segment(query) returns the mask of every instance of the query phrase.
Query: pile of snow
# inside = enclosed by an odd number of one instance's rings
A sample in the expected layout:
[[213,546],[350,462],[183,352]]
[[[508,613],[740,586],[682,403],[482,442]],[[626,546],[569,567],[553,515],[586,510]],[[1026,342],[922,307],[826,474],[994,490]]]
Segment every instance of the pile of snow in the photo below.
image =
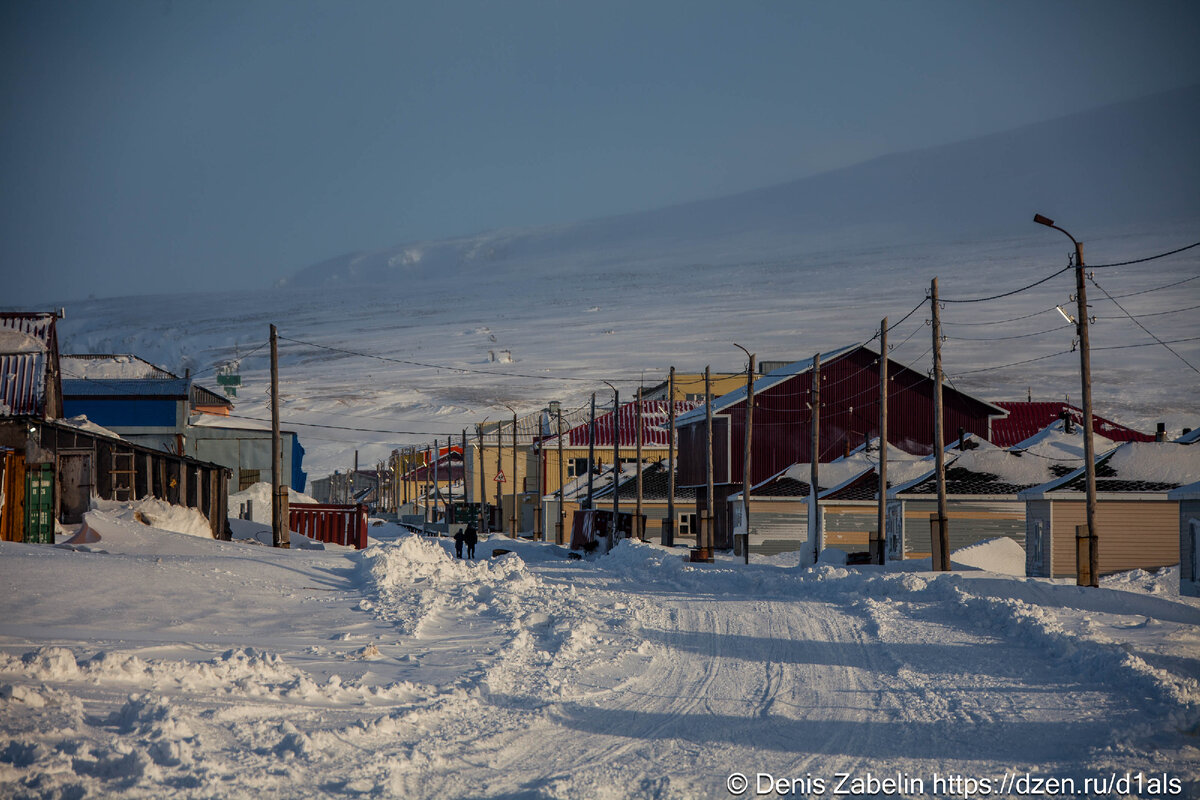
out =
[[[251,520],[260,523],[271,524],[271,506],[272,488],[270,483],[260,481],[250,486],[246,490],[229,495],[229,511],[231,517],[237,517],[243,504],[252,501]],[[318,500],[288,487],[289,503],[296,503],[317,504]]]
[[148,498],[134,502],[110,501],[93,497],[92,504],[93,510],[105,512],[108,518],[128,522],[134,522],[164,531],[178,533],[212,540],[212,531],[209,520],[197,509],[171,504],[155,498]]
[[959,549],[952,553],[951,558],[954,564],[970,567],[985,571],[1016,576],[1024,576],[1026,569],[1026,555],[1024,549],[1015,541],[1006,537],[998,537]]
[[185,529],[183,532],[156,527],[138,518],[139,513],[146,520],[151,519],[136,508],[137,504],[114,504],[111,510],[92,510],[85,513],[83,524],[77,532],[58,546],[79,550],[115,553],[164,554],[211,554],[218,542],[212,539],[207,522],[203,521],[203,535],[199,531],[199,523],[183,512],[194,512],[202,522],[204,517],[191,509],[167,506],[172,511],[150,510],[162,524]]

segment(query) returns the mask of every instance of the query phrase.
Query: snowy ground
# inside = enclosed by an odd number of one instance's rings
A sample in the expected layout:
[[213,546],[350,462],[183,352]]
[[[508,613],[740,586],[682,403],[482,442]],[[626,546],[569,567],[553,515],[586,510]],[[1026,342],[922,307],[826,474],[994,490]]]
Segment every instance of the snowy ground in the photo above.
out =
[[[966,796],[963,786],[933,786],[934,774],[992,781],[992,796],[1019,796],[1006,774],[1076,779],[1139,774],[1179,780],[1177,797],[1200,795],[1200,601],[1176,595],[1177,571],[1114,576],[1099,590],[1006,575],[1011,543],[960,554],[960,561],[991,567],[934,576],[912,562],[893,570],[828,566],[796,571],[784,556],[752,563],[685,564],[680,551],[626,541],[608,556],[571,561],[560,547],[496,538],[480,544],[478,562],[455,561],[446,540],[422,540],[391,526],[373,527],[371,548],[277,551],[246,542],[222,543],[147,527],[126,509],[107,506],[86,518],[101,540],[72,548],[0,543],[4,596],[0,630],[0,795],[8,797],[292,797],[729,798],[728,775],[745,773],[753,797],[758,773],[799,781],[772,795],[833,796],[838,774],[909,779],[900,796]],[[154,524],[187,527],[166,515]]]
[[[864,242],[832,248],[813,241],[759,261],[733,253],[692,253],[655,262],[619,242],[596,245],[609,263],[606,269],[586,269],[552,256],[502,269],[470,263],[440,272],[403,272],[378,286],[238,292],[236,287],[213,287],[227,293],[105,299],[70,303],[58,329],[63,353],[132,353],[215,388],[214,365],[240,356],[242,380],[233,421],[251,425],[268,421],[268,323],[280,327],[282,423],[300,435],[311,480],[359,463],[372,468],[396,447],[456,438],[485,419],[509,418],[509,405],[525,415],[559,399],[568,408],[581,407],[595,391],[602,411],[611,400],[609,380],[629,399],[639,383],[652,387],[675,365],[681,372],[741,371],[746,364],[734,341],[769,360],[795,361],[872,338],[885,315],[895,328],[888,336],[893,358],[922,372],[932,366],[928,305],[901,321],[926,295],[931,277],[939,276],[941,298],[969,299],[1001,294],[1041,280],[1066,265],[1068,240],[1022,219],[1014,237],[900,246]],[[1079,403],[1078,353],[1071,352],[1073,331],[1054,306],[1073,312],[1073,275],[1065,273],[1028,291],[980,304],[945,305],[943,361],[951,386],[989,400],[1061,400],[1066,396]],[[1144,333],[1093,285],[1088,296],[1097,320],[1091,331],[1093,381],[1096,413],[1143,430],[1165,421],[1172,437],[1200,423],[1194,371]],[[1147,264],[1096,269],[1096,280],[1139,320],[1192,364],[1200,364],[1194,309],[1200,304],[1200,248]],[[1198,240],[1194,223],[1133,231],[1103,230],[1088,239],[1089,263],[1112,263],[1160,253]],[[492,361],[490,354],[508,350],[512,362]]]

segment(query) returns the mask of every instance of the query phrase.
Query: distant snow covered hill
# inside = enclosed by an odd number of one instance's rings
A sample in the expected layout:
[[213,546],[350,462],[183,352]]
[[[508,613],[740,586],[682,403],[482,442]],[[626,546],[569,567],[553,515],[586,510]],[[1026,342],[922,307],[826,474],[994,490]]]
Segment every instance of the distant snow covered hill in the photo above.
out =
[[493,231],[455,239],[409,243],[382,251],[347,254],[305,268],[286,282],[303,286],[374,284],[432,270],[452,270],[466,278],[500,269],[525,270],[532,264],[545,264],[566,275],[633,267],[646,271],[688,263],[728,265],[801,256],[870,242],[880,246],[1007,235],[1027,223],[1035,210],[1090,231],[1162,220],[1200,220],[1200,159],[1194,133],[1200,126],[1200,86],[1194,86],[963,142],[878,158],[859,165],[740,194],[650,211],[564,225]]
[[[1084,242],[1088,264],[1134,260],[1200,241],[1200,151],[1192,147],[1200,89],[1191,89],[973,142],[882,159],[855,168],[729,198],[571,226],[500,232],[343,258],[303,271],[283,287],[263,292],[222,285],[212,294],[103,299],[71,304],[59,329],[63,352],[134,353],[180,374],[187,368],[212,386],[214,364],[242,356],[237,415],[267,420],[267,324],[280,326],[283,426],[300,433],[311,478],[351,466],[356,449],[369,466],[396,446],[455,436],[485,419],[543,408],[552,399],[579,406],[596,390],[601,406],[612,398],[602,379],[616,383],[628,399],[637,383],[655,384],[673,365],[684,371],[736,371],[745,367],[735,341],[768,360],[797,360],[871,338],[887,315],[893,358],[923,371],[930,367],[929,282],[936,275],[943,300],[989,298],[1042,280],[1066,266],[1071,243],[1059,233],[1031,223],[1034,211],[1050,215]],[[1194,307],[1200,306],[1200,247],[1161,260],[1097,270],[1088,295],[1094,316],[1092,364],[1097,413],[1144,430],[1163,420],[1171,430],[1200,426],[1195,387],[1200,351]],[[983,303],[945,303],[945,368],[954,387],[989,400],[1079,398],[1078,355],[1072,351],[1073,330],[1054,307],[1073,308],[1074,277],[1066,272],[1023,292]],[[1170,353],[1126,316],[1122,308],[1180,355]]]

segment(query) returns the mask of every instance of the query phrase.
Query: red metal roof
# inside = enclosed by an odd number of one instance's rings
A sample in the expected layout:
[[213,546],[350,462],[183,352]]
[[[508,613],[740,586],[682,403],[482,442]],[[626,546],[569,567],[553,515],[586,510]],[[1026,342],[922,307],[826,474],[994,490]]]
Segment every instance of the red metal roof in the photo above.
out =
[[[669,400],[642,401],[642,447],[666,448],[669,442],[668,426],[670,413]],[[636,401],[621,404],[619,416],[621,447],[636,447],[637,405]],[[614,435],[614,416],[610,411],[596,418],[595,447],[612,447]],[[585,422],[564,433],[563,447],[586,447],[589,443],[589,424]],[[675,401],[675,412],[677,416],[702,405],[692,401]],[[548,448],[555,446],[551,439],[544,446]]]
[[[994,404],[1009,412],[1006,418],[992,420],[992,442],[1000,447],[1011,447],[1038,433],[1059,419],[1065,409],[1076,423],[1082,425],[1083,415],[1080,409],[1063,401],[1039,402],[1000,401]],[[1093,414],[1094,433],[1117,442],[1133,441],[1142,442],[1154,441],[1154,435],[1140,432]]]

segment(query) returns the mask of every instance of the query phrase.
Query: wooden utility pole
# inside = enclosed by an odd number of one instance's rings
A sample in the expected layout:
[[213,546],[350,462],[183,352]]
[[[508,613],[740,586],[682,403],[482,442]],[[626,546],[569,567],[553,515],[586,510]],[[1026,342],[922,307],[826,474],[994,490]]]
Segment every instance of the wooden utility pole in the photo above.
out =
[[283,458],[279,416],[280,398],[279,394],[277,330],[275,324],[270,324],[271,383],[272,464],[272,543],[274,547],[290,548],[290,531],[287,487],[283,482]]
[[[1096,521],[1097,496],[1093,431],[1092,385],[1091,381],[1089,325],[1083,250],[1083,243],[1076,241],[1076,277],[1077,321],[1080,352],[1085,458],[1087,547],[1088,574],[1084,576],[1089,587],[1098,587],[1098,533]],[[1077,569],[1077,581],[1081,586],[1085,581],[1078,579],[1081,570]]]
[[619,480],[621,469],[621,465],[619,449],[620,443],[620,414],[619,391],[609,383],[610,388],[613,388],[613,411],[612,415],[613,427],[613,483],[612,540],[614,546],[619,537],[619,515],[620,511],[619,488]]
[[871,563],[883,565],[885,561],[887,488],[888,408],[888,317],[883,317],[880,328],[881,336],[879,373],[880,389],[879,412],[879,471],[877,522],[870,548]]
[[934,444],[938,507],[936,516],[931,519],[932,567],[934,571],[951,571],[945,478],[942,386],[943,379],[941,351],[940,308],[938,296],[938,281],[935,277],[931,283],[931,308],[933,345],[934,397]]
[[518,444],[517,427],[517,413],[513,410],[512,460],[512,474],[511,478],[513,511],[510,520],[511,527],[510,538],[518,538],[518,522],[520,513],[518,498],[517,448]]
[[745,564],[749,564],[750,520],[751,460],[752,429],[754,400],[753,377],[755,366],[755,355],[734,342],[736,347],[743,350],[748,357],[746,399],[746,409],[744,429],[743,488],[743,519],[744,533],[742,546]]
[[559,493],[558,522],[556,536],[557,544],[566,544],[564,527],[565,513],[564,468],[562,446],[562,414],[561,403],[556,403],[557,425],[558,475]]
[[427,444],[425,451],[425,488],[423,510],[425,524],[430,522],[430,488],[431,466],[429,456],[429,448]]
[[1075,264],[1077,315],[1075,322],[1079,341],[1082,397],[1086,499],[1086,530],[1077,530],[1076,554],[1078,585],[1098,587],[1098,530],[1096,520],[1096,481],[1090,356],[1089,321],[1086,288],[1083,243],[1077,240],[1068,232],[1040,214],[1035,214],[1034,222],[1056,229],[1072,240],[1075,248]]
[[440,475],[439,467],[440,461],[440,447],[437,439],[435,439],[433,453],[433,489],[434,493],[433,512],[433,522],[437,523],[438,501],[440,493],[439,479]]
[[669,425],[668,448],[668,481],[667,518],[663,526],[661,544],[665,546],[673,546],[676,520],[676,514],[674,500],[675,493],[676,469],[675,449],[676,443],[674,386],[675,368],[671,365],[668,382]]
[[480,479],[479,510],[479,533],[488,534],[488,524],[486,510],[487,503],[486,478],[484,465],[485,461],[484,456],[485,450],[482,424],[477,424],[478,450],[479,455],[477,461]]
[[502,495],[503,482],[499,480],[503,473],[502,464],[502,423],[499,419],[497,422],[497,445],[495,482],[496,486],[496,503],[499,516],[499,527],[498,532],[502,533],[505,529],[505,522],[503,512],[503,493]]
[[705,509],[700,521],[700,529],[697,533],[697,549],[693,554],[693,561],[713,561],[713,556],[714,491],[711,391],[711,373],[710,366],[705,367],[705,419],[706,443],[705,447],[706,461],[706,486]]
[[636,429],[635,433],[636,449],[636,488],[637,496],[634,522],[639,540],[645,541],[645,532],[642,526],[643,500],[642,453],[642,434],[643,418],[642,400],[643,388],[639,385],[637,392],[637,403],[635,419]]
[[596,396],[594,391],[591,396],[591,404],[589,426],[589,440],[588,461],[587,468],[588,472],[587,481],[587,509],[593,509],[593,470],[595,463],[595,410]]
[[534,522],[534,541],[544,541],[544,530],[542,514],[543,483],[544,467],[543,463],[544,455],[541,432],[540,415],[539,417],[539,432],[535,436],[535,441],[537,445],[537,450],[535,464],[536,468],[534,501],[533,506]]
[[819,466],[820,440],[820,386],[821,382],[820,365],[820,354],[816,353],[813,358],[811,387],[810,394],[811,398],[810,433],[811,440],[809,513],[808,517],[809,535],[814,544],[814,563],[819,560],[821,545],[821,538],[819,530]]

